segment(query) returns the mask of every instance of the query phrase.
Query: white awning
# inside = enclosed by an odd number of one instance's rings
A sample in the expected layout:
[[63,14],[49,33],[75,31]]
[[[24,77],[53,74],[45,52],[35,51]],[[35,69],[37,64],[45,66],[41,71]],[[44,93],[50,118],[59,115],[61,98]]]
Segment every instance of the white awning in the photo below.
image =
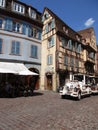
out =
[[38,74],[33,72],[29,70],[28,69],[23,63],[16,63],[4,62],[0,62],[0,73],[11,73],[21,75],[38,75]]
[[20,75],[38,75],[38,74],[29,70],[22,70],[24,71],[20,71],[19,74]]

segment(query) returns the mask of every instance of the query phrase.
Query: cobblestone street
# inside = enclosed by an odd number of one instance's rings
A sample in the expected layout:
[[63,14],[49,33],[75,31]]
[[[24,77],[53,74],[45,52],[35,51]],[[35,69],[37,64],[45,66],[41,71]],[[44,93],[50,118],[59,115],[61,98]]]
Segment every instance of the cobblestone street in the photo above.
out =
[[0,98],[0,130],[98,130],[98,95],[84,98],[80,101],[77,101],[69,99],[61,99],[59,93],[57,93],[49,91],[36,91],[32,97],[28,97],[10,98]]

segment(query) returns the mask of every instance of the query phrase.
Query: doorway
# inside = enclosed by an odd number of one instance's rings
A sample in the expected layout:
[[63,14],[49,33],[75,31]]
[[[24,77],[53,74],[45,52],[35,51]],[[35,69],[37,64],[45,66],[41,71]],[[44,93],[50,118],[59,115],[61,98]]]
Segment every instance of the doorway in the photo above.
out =
[[52,90],[53,89],[52,86],[52,75],[47,75],[47,90]]

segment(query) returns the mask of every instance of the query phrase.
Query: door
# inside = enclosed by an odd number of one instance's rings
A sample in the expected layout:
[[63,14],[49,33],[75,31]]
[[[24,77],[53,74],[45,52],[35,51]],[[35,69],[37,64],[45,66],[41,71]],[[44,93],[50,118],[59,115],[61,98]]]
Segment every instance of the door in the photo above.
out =
[[52,90],[52,75],[47,75],[47,88],[48,90]]

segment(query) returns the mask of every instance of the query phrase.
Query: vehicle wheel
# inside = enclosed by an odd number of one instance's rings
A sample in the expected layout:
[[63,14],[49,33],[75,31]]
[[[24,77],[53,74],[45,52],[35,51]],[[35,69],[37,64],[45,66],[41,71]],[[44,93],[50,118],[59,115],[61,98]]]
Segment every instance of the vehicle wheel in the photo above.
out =
[[78,100],[81,100],[81,93],[79,91],[78,96]]

